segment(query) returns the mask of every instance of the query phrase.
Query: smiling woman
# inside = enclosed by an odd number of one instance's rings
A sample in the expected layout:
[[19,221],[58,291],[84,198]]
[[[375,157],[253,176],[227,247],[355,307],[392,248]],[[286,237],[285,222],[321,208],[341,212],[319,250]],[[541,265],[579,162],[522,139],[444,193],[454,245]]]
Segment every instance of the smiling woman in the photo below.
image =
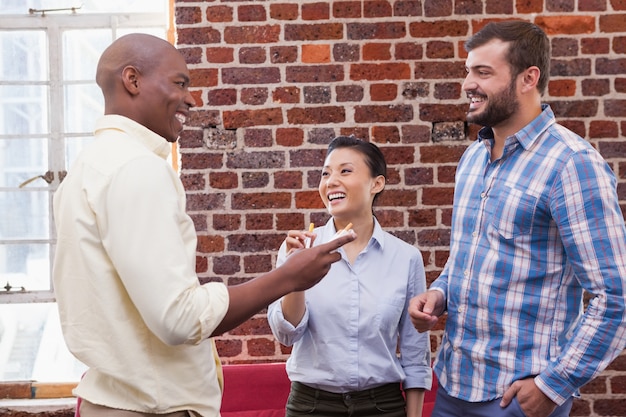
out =
[[[167,33],[169,2],[149,0],[112,0],[107,2],[83,0],[75,10],[55,11],[49,9],[68,8],[68,1],[38,0],[0,0],[0,213],[0,309],[0,381],[29,381],[28,397],[71,395],[70,390],[85,368],[68,353],[61,335],[51,278],[51,271],[56,239],[50,206],[51,198],[79,150],[90,140],[94,120],[104,112],[101,94],[94,81],[97,60],[103,50],[114,39],[131,32],[144,32],[164,38]],[[23,396],[11,387],[25,387],[17,383],[3,386],[2,397]],[[40,11],[31,15],[28,8]]]

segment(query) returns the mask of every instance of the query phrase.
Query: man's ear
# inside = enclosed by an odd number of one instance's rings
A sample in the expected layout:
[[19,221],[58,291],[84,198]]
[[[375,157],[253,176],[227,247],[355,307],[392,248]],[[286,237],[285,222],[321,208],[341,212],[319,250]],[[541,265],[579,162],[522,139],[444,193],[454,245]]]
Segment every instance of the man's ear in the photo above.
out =
[[140,75],[138,70],[133,66],[125,66],[122,71],[122,82],[125,88],[131,95],[135,95],[139,93],[139,81]]
[[539,68],[535,66],[531,66],[525,70],[522,74],[522,87],[523,91],[527,91],[532,90],[537,88],[537,84],[539,81],[541,72]]

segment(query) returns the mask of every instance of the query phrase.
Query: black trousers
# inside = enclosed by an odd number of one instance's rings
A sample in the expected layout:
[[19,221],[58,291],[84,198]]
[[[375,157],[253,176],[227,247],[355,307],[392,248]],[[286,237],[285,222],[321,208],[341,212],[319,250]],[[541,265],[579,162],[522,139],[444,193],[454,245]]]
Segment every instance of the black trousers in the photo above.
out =
[[333,393],[312,388],[298,382],[292,382],[290,393],[286,408],[286,417],[368,417],[373,416],[406,417],[406,403],[399,383],[385,385],[368,390],[345,393]]

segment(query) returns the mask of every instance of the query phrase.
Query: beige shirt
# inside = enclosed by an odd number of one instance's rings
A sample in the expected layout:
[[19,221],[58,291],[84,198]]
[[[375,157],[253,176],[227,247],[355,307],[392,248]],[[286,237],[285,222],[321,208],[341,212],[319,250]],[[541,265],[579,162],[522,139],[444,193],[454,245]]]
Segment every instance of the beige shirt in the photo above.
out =
[[218,376],[220,370],[213,358],[213,345],[209,336],[226,314],[229,301],[226,286],[221,283],[199,284],[195,270],[196,236],[193,222],[185,211],[185,194],[181,181],[166,160],[171,145],[163,138],[135,122],[122,116],[108,115],[97,121],[94,141],[79,156],[54,196],[54,214],[58,238],[53,273],[54,286],[64,335],[70,351],[89,368],[74,393],[95,404],[129,410],[154,413],[193,410],[203,416],[218,416],[221,398]]

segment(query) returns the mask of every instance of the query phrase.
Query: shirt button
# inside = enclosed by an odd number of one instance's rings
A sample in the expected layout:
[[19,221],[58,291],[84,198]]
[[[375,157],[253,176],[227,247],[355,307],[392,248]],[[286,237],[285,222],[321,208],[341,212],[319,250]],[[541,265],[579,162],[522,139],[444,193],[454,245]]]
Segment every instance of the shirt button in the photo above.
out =
[[465,277],[469,276],[469,271],[465,270],[467,271],[464,271],[464,275]]
[[485,198],[486,197],[486,193],[484,192],[483,191],[480,195],[481,198]]
[[464,307],[462,306],[461,305],[458,309],[458,310],[460,313],[464,312]]
[[477,232],[473,232],[472,235],[473,237],[477,237],[478,235],[478,233]]

